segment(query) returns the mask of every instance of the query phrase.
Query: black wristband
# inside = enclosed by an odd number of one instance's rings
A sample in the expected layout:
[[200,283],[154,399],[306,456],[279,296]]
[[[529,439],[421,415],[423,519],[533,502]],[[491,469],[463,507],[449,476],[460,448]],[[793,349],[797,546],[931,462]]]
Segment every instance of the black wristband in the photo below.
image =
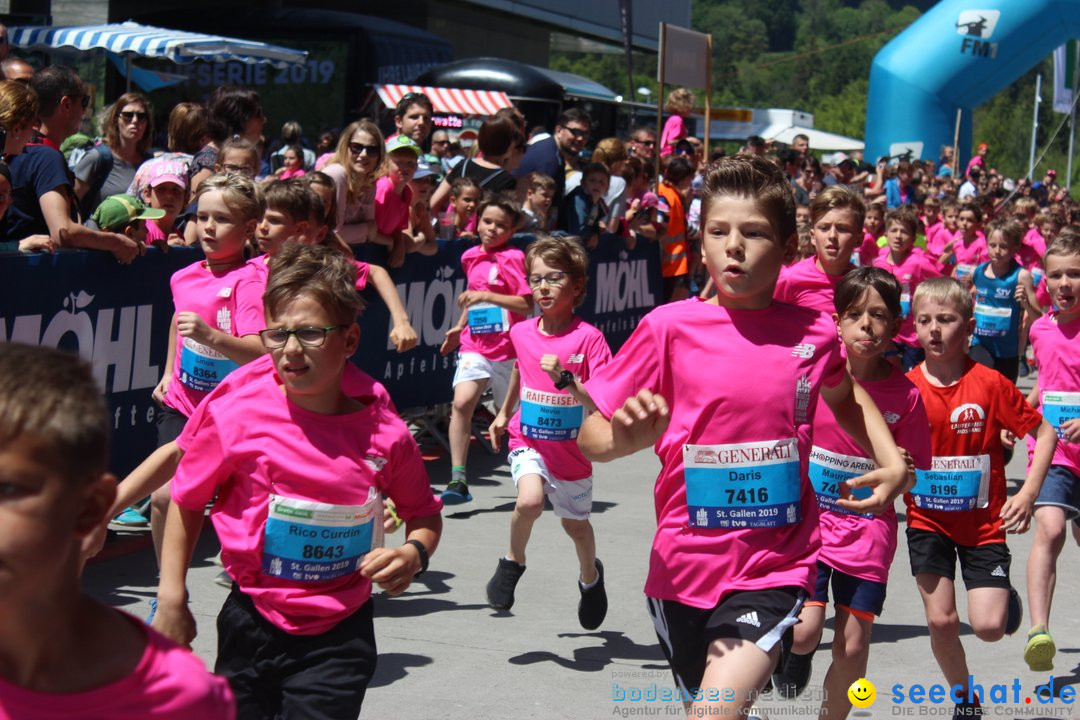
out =
[[575,378],[572,372],[564,369],[560,375],[560,380],[553,384],[555,388],[561,390],[574,383]]
[[413,576],[415,577],[420,575],[428,569],[429,563],[429,556],[426,546],[421,541],[414,539],[410,539],[405,542],[415,547],[418,551],[421,562],[421,569]]

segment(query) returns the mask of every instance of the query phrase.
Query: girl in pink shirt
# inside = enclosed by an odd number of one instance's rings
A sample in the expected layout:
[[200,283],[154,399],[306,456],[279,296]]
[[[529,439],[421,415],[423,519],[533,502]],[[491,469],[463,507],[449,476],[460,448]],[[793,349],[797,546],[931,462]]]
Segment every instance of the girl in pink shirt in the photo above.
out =
[[[818,558],[817,587],[813,598],[804,605],[795,633],[794,649],[781,671],[774,676],[774,685],[783,698],[798,697],[811,676],[811,660],[820,640],[831,585],[836,617],[831,666],[826,674],[821,715],[844,720],[851,707],[846,691],[853,682],[865,675],[873,620],[881,613],[886,593],[886,582],[897,544],[897,517],[891,505],[880,515],[854,514],[837,505],[843,482],[875,467],[855,440],[840,428],[831,410],[820,401],[814,425],[809,471],[820,511],[821,551]],[[898,445],[906,450],[914,467],[929,469],[931,457],[929,423],[916,387],[883,356],[900,324],[900,285],[892,274],[878,268],[860,268],[846,275],[836,287],[834,321],[844,343],[849,372],[874,400]],[[865,488],[852,493],[857,500],[867,496]]]
[[871,266],[881,251],[877,240],[884,235],[885,227],[884,222],[885,208],[880,204],[875,203],[868,205],[865,212],[863,241],[858,250],[858,265],[863,266]]
[[410,210],[413,197],[409,182],[416,171],[421,150],[408,136],[398,135],[387,143],[387,158],[385,167],[375,182],[375,223],[379,235],[390,238],[388,265],[393,268],[400,267],[404,262],[405,254],[412,249],[412,236],[407,236]]
[[669,94],[665,107],[665,111],[670,114],[663,128],[660,141],[660,156],[664,157],[672,155],[676,144],[687,137],[685,118],[693,109],[694,97],[692,92],[685,88],[678,88]]
[[975,203],[963,205],[957,215],[957,230],[951,241],[944,246],[938,260],[938,264],[943,272],[952,267],[952,276],[964,282],[969,288],[972,284],[972,274],[976,266],[989,260],[985,236],[981,230],[982,218],[982,211]]
[[468,249],[461,255],[461,262],[467,276],[468,289],[458,297],[458,306],[462,311],[440,347],[440,353],[446,355],[461,346],[454,381],[454,398],[449,429],[451,456],[451,478],[443,497],[445,504],[459,504],[471,501],[465,469],[473,414],[483,392],[491,383],[496,404],[501,406],[506,394],[515,355],[509,332],[512,326],[524,320],[533,307],[532,292],[526,280],[524,252],[507,244],[521,220],[521,208],[509,194],[486,197],[479,207],[478,232],[481,244]]
[[286,180],[305,176],[303,149],[299,145],[288,146],[283,155],[283,165],[275,174],[279,179]]
[[[796,250],[794,200],[784,172],[762,157],[740,155],[721,159],[707,170],[702,195],[702,255],[718,293],[711,301],[693,299],[662,305],[647,315],[617,354],[585,387],[599,409],[584,422],[578,442],[587,458],[606,462],[652,445],[662,464],[654,494],[657,526],[645,590],[659,640],[680,688],[664,699],[683,699],[692,715],[744,715],[790,645],[791,632],[806,595],[814,589],[820,543],[816,500],[807,475],[813,417],[819,395],[830,405],[842,427],[859,439],[880,468],[847,482],[848,487],[874,486],[870,500],[838,499],[839,506],[859,512],[884,512],[904,487],[908,472],[885,423],[865,391],[852,383],[842,360],[835,324],[818,311],[771,302],[779,266]],[[739,378],[737,384],[716,382],[717,377]]]
[[540,236],[529,248],[526,260],[529,284],[542,316],[515,325],[510,334],[517,358],[505,400],[490,428],[492,446],[497,450],[509,426],[509,460],[518,495],[511,521],[509,553],[499,560],[496,572],[486,587],[490,606],[508,611],[514,603],[514,590],[525,569],[525,550],[534,522],[539,518],[547,495],[567,534],[574,542],[580,567],[578,620],[584,629],[595,630],[603,621],[607,608],[602,565],[596,557],[593,529],[589,521],[592,497],[592,468],[577,446],[576,440],[583,417],[596,409],[582,384],[612,356],[602,333],[575,315],[574,308],[584,301],[589,258],[577,238]]

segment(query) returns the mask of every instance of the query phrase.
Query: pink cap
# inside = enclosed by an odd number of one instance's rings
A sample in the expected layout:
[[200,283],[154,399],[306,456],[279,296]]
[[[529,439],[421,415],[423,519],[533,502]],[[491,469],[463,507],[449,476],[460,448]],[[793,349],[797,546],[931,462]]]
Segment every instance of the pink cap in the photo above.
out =
[[189,185],[188,178],[188,164],[182,160],[174,157],[161,157],[148,160],[138,171],[137,183],[142,187],[156,187],[164,183],[171,183],[187,190]]

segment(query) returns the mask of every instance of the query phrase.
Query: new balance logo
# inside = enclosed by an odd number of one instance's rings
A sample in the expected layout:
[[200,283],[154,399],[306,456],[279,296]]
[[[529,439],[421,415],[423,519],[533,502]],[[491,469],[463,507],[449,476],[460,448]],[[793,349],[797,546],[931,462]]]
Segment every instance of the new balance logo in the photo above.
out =
[[572,364],[579,363],[583,362],[584,358],[584,353],[579,353],[577,354],[571,354],[567,360],[568,364]]
[[1007,577],[1007,573],[1003,570],[1002,566],[998,565],[992,572],[991,575],[995,577]]
[[791,354],[792,357],[796,357],[804,359],[812,358],[816,349],[815,345],[808,343],[801,343],[793,347]]
[[756,611],[752,611],[737,618],[736,622],[747,624],[760,628],[760,623]]

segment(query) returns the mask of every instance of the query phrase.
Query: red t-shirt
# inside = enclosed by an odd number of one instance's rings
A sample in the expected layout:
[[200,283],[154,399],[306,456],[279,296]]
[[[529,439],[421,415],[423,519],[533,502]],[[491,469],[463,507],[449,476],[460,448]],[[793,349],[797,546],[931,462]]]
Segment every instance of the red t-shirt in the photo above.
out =
[[930,422],[934,470],[943,470],[964,466],[965,458],[973,468],[980,457],[987,468],[980,481],[977,504],[970,510],[948,511],[920,507],[916,499],[924,479],[917,473],[916,487],[905,496],[908,527],[943,534],[958,545],[973,546],[1005,542],[1000,513],[1007,495],[1003,452],[1000,437],[1000,429],[1007,429],[1021,438],[1039,427],[1042,416],[1029,405],[1023,395],[1011,382],[998,372],[968,360],[968,369],[957,384],[947,387],[933,386],[923,373],[922,365],[917,366],[906,375],[918,388]]

